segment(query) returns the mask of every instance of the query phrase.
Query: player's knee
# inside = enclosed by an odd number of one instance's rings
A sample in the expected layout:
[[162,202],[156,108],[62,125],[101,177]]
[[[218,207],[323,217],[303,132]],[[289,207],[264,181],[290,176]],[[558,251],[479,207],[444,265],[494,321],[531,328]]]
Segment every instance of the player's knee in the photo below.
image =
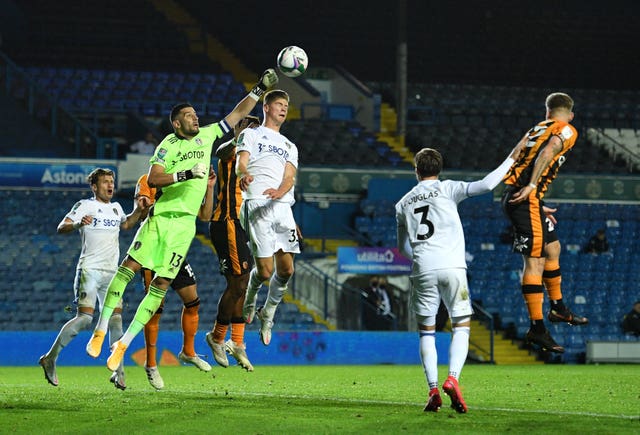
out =
[[293,276],[294,272],[294,268],[293,264],[289,265],[286,265],[282,267],[279,267],[276,272],[278,276],[281,279],[287,281]]
[[470,326],[470,322],[471,318],[470,316],[459,316],[457,317],[452,317],[451,320],[452,327],[459,327]]
[[416,317],[417,323],[420,328],[422,326],[427,327],[431,327],[436,325],[436,316],[428,316],[416,315]]
[[167,290],[171,284],[172,280],[158,276],[155,276],[153,280],[151,281],[150,285],[162,290]]
[[87,329],[92,325],[93,317],[93,316],[87,313],[82,312],[77,314],[77,324],[78,330],[82,330]]
[[546,244],[544,250],[546,258],[553,259],[557,259],[560,255],[561,250],[561,246],[560,242],[556,240],[550,243]]
[[247,285],[241,286],[237,285],[233,285],[228,287],[228,291],[231,296],[234,300],[238,300],[240,298],[244,295],[246,291]]
[[185,302],[183,306],[187,309],[198,309],[199,305],[200,305],[200,301],[199,297],[195,297],[197,298],[189,302]]
[[258,270],[258,276],[262,282],[269,280],[273,273],[273,269],[271,268],[263,268]]
[[233,299],[236,300],[244,295],[248,286],[249,282],[249,273],[241,275],[227,275],[227,287],[224,292],[230,294]]

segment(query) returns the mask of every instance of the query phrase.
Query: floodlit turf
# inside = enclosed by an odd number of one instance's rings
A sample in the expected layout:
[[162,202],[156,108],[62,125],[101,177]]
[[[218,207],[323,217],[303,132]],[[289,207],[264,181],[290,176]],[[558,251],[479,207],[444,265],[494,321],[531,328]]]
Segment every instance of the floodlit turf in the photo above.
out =
[[[423,413],[427,392],[421,366],[260,366],[251,374],[237,367],[215,368],[209,373],[203,373],[191,366],[161,367],[166,389],[157,393],[148,385],[143,368],[131,367],[127,369],[127,391],[116,390],[108,381],[109,370],[99,367],[58,367],[59,387],[52,387],[45,381],[41,368],[36,364],[32,367],[0,367],[0,433],[70,433],[237,434],[408,433],[460,433],[469,434],[502,433],[609,434],[640,433],[640,365],[570,365],[514,366],[469,365],[463,371],[461,385],[470,412],[461,416],[450,408],[447,396],[439,413]],[[446,367],[440,367],[440,382],[446,378]]]

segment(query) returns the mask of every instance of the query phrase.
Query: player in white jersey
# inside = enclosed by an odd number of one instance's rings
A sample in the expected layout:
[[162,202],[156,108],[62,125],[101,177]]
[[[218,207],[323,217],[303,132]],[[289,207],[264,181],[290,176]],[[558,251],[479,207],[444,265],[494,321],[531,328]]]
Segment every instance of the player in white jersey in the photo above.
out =
[[415,156],[415,169],[419,183],[396,204],[398,246],[403,255],[412,260],[410,304],[416,316],[420,335],[419,347],[421,359],[429,389],[429,398],[424,410],[437,412],[442,404],[438,386],[437,356],[435,343],[436,317],[441,299],[448,310],[452,325],[452,336],[449,357],[449,372],[442,389],[451,397],[451,407],[460,413],[467,413],[467,408],[458,385],[458,379],[467,356],[472,310],[466,274],[465,245],[463,229],[456,206],[464,199],[489,192],[498,185],[523,148],[525,142],[521,141],[501,165],[481,180],[472,182],[447,180],[441,181],[439,177],[443,164],[442,156],[438,151],[428,148],[421,149]]
[[294,254],[299,253],[299,236],[291,208],[294,203],[294,186],[298,163],[298,151],[296,145],[280,133],[280,127],[285,122],[288,111],[289,97],[285,91],[275,90],[265,93],[263,108],[264,117],[262,125],[256,128],[247,128],[239,136],[236,151],[236,172],[244,196],[240,214],[240,222],[248,235],[255,265],[251,271],[243,309],[243,317],[247,323],[251,323],[256,313],[258,291],[264,281],[269,280],[269,288],[266,303],[256,314],[261,321],[260,336],[264,346],[271,342],[271,330],[276,309],[287,289],[288,282],[294,272]]
[[[77,304],[77,314],[62,327],[51,348],[39,361],[44,371],[45,377],[51,385],[57,386],[56,361],[63,348],[82,330],[91,326],[97,299],[101,311],[103,305],[107,287],[117,268],[120,254],[119,247],[119,235],[120,229],[132,229],[148,206],[139,202],[130,215],[125,215],[120,203],[111,202],[115,189],[114,171],[98,167],[88,175],[87,180],[94,194],[92,198],[78,201],[58,225],[57,232],[63,234],[78,230],[81,236],[81,249],[74,282],[75,303]],[[121,313],[122,303],[118,307],[118,315],[113,316],[109,324],[110,339],[113,343],[123,334]],[[123,365],[112,373],[110,380],[118,389],[126,389]]]

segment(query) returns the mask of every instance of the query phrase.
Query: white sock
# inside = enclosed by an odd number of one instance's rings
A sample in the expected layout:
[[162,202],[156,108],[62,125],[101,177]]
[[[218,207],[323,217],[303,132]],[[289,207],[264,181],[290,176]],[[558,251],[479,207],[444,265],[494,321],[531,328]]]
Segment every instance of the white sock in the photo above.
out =
[[63,325],[50,350],[48,351],[47,356],[55,361],[62,350],[72,339],[76,337],[79,332],[90,327],[93,320],[93,316],[86,313],[78,313],[75,317],[71,319]]
[[466,326],[462,327],[452,327],[452,336],[449,355],[449,376],[453,376],[454,378],[458,379],[467,357],[469,345],[470,327]]
[[431,331],[419,330],[419,352],[427,382],[429,389],[438,387],[438,377],[437,354],[435,340],[435,330]]
[[123,330],[122,317],[120,313],[114,313],[109,320],[108,324],[109,336],[109,342],[111,346],[115,341],[121,338],[123,334]]
[[250,273],[250,277],[248,285],[248,291],[252,291],[255,292],[261,287],[262,283],[262,282],[259,277],[258,273],[257,268],[254,267],[251,271]]
[[269,282],[269,286],[266,303],[265,304],[264,309],[267,315],[272,319],[278,306],[287,290],[287,285],[289,280],[278,276],[277,273],[274,273],[271,278]]

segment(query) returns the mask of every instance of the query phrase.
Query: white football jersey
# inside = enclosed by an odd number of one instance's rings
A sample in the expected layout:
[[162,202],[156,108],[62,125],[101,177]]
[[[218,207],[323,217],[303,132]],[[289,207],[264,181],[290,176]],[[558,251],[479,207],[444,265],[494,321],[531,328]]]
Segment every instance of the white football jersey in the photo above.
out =
[[119,239],[120,225],[126,220],[126,216],[120,204],[116,202],[104,203],[92,198],[78,201],[65,217],[79,223],[84,215],[89,215],[93,217],[93,222],[89,225],[84,225],[79,228],[82,246],[77,268],[115,271],[118,265],[120,253],[119,246]]
[[398,240],[403,240],[400,233],[404,231],[413,251],[413,276],[421,275],[428,271],[451,268],[466,268],[465,253],[465,242],[463,229],[457,208],[458,203],[469,197],[468,188],[469,183],[461,181],[445,180],[425,180],[420,182],[395,205],[398,228]]
[[[236,153],[247,151],[250,155],[247,168],[247,172],[254,177],[246,192],[242,192],[243,199],[268,199],[263,193],[268,188],[277,189],[283,178],[286,163],[290,162],[294,167],[298,168],[298,151],[296,145],[278,132],[263,126],[245,129],[238,138]],[[295,201],[294,196],[295,185],[281,198],[276,201],[286,202],[293,206]]]

